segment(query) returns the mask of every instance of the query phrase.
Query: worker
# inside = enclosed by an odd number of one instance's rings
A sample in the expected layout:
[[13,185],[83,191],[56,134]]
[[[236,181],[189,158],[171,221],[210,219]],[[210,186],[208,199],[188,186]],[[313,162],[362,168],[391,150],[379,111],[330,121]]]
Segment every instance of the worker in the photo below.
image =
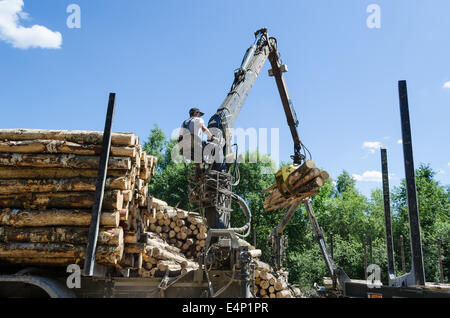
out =
[[203,132],[207,135],[209,141],[219,141],[210,131],[205,125],[204,121],[201,117],[205,114],[197,108],[191,108],[189,111],[190,118],[184,121],[181,128],[180,135],[178,142],[182,141],[184,136],[189,134],[191,139],[190,142],[190,155],[182,153],[187,148],[180,145],[180,153],[185,156],[185,158],[192,160],[196,163],[202,163],[202,154],[203,150],[202,133]]

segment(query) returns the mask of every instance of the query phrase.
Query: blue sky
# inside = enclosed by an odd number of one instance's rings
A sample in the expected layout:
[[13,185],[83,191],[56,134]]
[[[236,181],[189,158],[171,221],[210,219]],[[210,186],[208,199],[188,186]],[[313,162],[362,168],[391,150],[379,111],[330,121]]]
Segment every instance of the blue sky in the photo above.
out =
[[[380,172],[380,153],[364,146],[387,146],[392,186],[397,185],[404,174],[399,111],[397,85],[398,79],[408,81],[415,164],[428,163],[438,172],[437,179],[443,184],[450,184],[450,149],[449,145],[450,89],[444,86],[450,79],[450,42],[448,38],[450,27],[450,2],[446,0],[356,0],[352,1],[310,0],[185,1],[107,0],[24,0],[23,11],[29,15],[18,21],[23,27],[42,26],[48,30],[38,38],[17,40],[15,32],[6,33],[8,25],[0,11],[0,128],[76,129],[103,130],[108,92],[117,92],[117,105],[114,123],[114,131],[134,131],[144,142],[155,122],[169,135],[186,118],[189,107],[197,106],[204,111],[206,121],[217,110],[228,92],[233,78],[233,71],[239,64],[246,49],[253,41],[253,32],[262,27],[268,27],[271,35],[276,37],[283,61],[290,67],[285,79],[300,122],[299,132],[303,141],[311,151],[317,165],[327,170],[334,179],[345,169],[358,177],[358,188],[366,195],[382,184],[368,181],[374,170]],[[280,160],[287,161],[292,153],[292,142],[274,80],[267,76],[268,62],[253,88],[235,125],[242,128],[280,128]],[[66,26],[67,7],[74,3],[81,7],[81,29],[71,29]],[[369,4],[378,4],[381,9],[381,29],[369,29],[366,24]],[[40,48],[19,48],[17,43],[37,40],[45,42]],[[6,1],[20,4],[21,0],[0,0],[0,4]]]

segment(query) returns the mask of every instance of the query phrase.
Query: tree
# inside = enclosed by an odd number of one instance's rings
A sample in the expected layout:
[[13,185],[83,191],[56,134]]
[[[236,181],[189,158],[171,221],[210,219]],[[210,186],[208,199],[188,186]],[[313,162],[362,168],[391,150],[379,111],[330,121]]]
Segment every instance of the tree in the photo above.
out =
[[[438,276],[437,245],[437,237],[440,235],[446,237],[450,221],[450,204],[448,187],[444,188],[434,179],[436,172],[431,168],[429,164],[421,164],[415,172],[422,243],[423,247],[424,262],[427,281],[437,281]],[[402,180],[401,185],[393,190],[392,198],[394,211],[393,224],[394,238],[398,238],[401,234],[405,239],[405,255],[410,255],[409,224],[406,184],[406,180]],[[405,257],[406,261],[407,267],[411,267],[410,257]],[[448,250],[444,250],[444,258],[450,257]],[[396,254],[400,255],[400,247],[398,243],[396,249]],[[448,280],[450,276],[447,269],[446,279]],[[401,262],[398,257],[397,263]]]

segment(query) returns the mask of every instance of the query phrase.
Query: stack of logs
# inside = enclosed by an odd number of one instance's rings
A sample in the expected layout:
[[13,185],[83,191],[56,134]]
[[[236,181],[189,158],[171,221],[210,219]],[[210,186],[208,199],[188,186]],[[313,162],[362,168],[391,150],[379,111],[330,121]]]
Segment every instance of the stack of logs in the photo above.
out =
[[[84,263],[99,165],[103,132],[81,131],[19,130],[0,130],[0,263],[61,266]],[[96,261],[101,264],[112,265],[118,269],[130,269],[133,276],[146,277],[177,276],[198,268],[199,264],[195,260],[202,255],[207,236],[207,222],[197,213],[184,211],[148,195],[148,183],[154,173],[157,161],[155,157],[149,156],[143,151],[137,136],[131,133],[113,133],[96,255]],[[290,290],[282,277],[276,278],[270,266],[258,260],[262,253],[242,240],[247,245],[257,266],[255,270],[257,297],[298,297]]]
[[[84,262],[99,165],[99,159],[102,147],[103,133],[88,131],[63,131],[16,129],[0,130],[0,261],[9,263],[61,265]],[[147,186],[156,166],[156,158],[146,154],[139,143],[138,137],[131,133],[113,133],[101,216],[96,259],[98,263],[118,265],[122,260],[126,240],[130,237],[138,237],[146,230],[145,225],[148,203]]]
[[254,262],[256,266],[254,273],[254,283],[251,287],[251,291],[254,292],[255,296],[261,298],[299,298],[303,296],[299,288],[292,287],[288,286],[286,276],[280,275],[277,276],[269,265],[258,260],[255,260]]
[[160,277],[167,272],[170,277],[180,275],[192,270],[198,269],[198,263],[194,261],[200,256],[205,245],[208,230],[206,224],[201,216],[197,213],[187,211],[169,206],[167,203],[154,197],[148,197],[147,202],[147,208],[144,215],[146,231],[140,238],[134,235],[129,235],[125,236],[125,256],[121,267],[137,270],[139,276],[144,277]]
[[318,193],[320,188],[324,185],[326,180],[329,179],[329,175],[326,171],[322,171],[315,167],[315,162],[308,160],[289,175],[286,181],[289,185],[290,189],[293,193],[285,197],[282,192],[288,193],[290,192],[286,184],[281,183],[282,193],[278,187],[278,185],[274,185],[265,190],[264,193],[269,193],[265,200],[265,205],[264,207],[266,211],[270,211],[287,207],[300,202],[306,198]]
[[[189,212],[169,206],[166,202],[154,198],[150,198],[150,205],[152,213],[149,219],[150,223],[149,229],[153,233],[148,233],[147,242],[143,259],[145,268],[140,271],[142,277],[159,277],[163,275],[165,271],[169,272],[172,277],[198,268],[198,264],[194,260],[201,256],[205,245],[205,241],[207,234],[207,230],[206,221],[197,213]],[[256,249],[247,242],[243,240],[239,240],[239,244],[248,246],[250,254],[255,265],[255,285],[256,297],[287,298],[302,297],[299,288],[289,289],[286,278],[276,274],[274,270],[267,264],[259,260],[262,250]]]

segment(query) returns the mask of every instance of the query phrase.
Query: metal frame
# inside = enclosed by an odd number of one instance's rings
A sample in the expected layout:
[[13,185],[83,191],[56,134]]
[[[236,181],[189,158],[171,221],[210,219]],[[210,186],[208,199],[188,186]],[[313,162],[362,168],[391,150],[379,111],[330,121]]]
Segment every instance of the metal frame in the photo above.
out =
[[394,252],[392,231],[391,214],[390,200],[389,185],[388,168],[387,157],[387,152],[386,148],[381,148],[382,175],[384,205],[385,219],[386,244],[387,248],[388,273],[389,281],[389,285],[392,285],[396,278],[395,269]]
[[96,264],[95,257],[96,252],[99,229],[102,205],[103,201],[106,180],[109,157],[111,145],[112,126],[115,104],[116,93],[110,93],[103,137],[102,148],[99,165],[98,175],[94,200],[92,211],[92,216],[88,236],[88,242],[86,252],[86,258],[83,273],[86,276],[103,276],[107,273],[104,267]]
[[423,256],[422,245],[420,233],[420,227],[418,207],[416,188],[414,163],[413,156],[412,142],[409,111],[407,87],[406,81],[399,81],[399,86],[400,108],[403,143],[404,162],[406,181],[409,217],[412,261],[411,282],[414,285],[425,285],[425,274]]

